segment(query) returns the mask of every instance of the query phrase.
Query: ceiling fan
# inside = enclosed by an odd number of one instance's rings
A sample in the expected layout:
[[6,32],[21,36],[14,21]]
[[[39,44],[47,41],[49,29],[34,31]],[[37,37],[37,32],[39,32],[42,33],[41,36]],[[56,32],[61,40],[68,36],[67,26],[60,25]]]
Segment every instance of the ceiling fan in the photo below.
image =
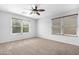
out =
[[[45,9],[38,9],[38,5],[33,5],[35,6],[30,8],[32,9],[28,9],[31,11],[30,14],[35,14],[40,15],[40,11],[41,12],[45,11]],[[27,9],[26,8],[26,10],[27,10]]]

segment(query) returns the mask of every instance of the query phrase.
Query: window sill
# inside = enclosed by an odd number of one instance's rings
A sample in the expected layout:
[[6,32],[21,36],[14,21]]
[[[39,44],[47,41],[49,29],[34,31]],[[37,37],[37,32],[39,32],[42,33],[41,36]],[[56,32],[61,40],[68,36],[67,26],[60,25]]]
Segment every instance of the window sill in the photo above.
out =
[[12,33],[12,35],[23,35],[28,33],[30,32],[27,32],[23,33]]
[[68,34],[52,34],[55,35],[65,36],[72,37],[78,37],[78,35],[74,35]]

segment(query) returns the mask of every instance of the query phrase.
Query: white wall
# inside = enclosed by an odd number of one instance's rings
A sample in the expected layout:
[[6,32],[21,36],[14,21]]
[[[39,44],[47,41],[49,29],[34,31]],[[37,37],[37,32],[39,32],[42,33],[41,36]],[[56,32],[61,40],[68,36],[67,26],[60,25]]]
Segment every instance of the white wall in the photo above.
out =
[[[37,35],[36,32],[36,22],[38,22],[33,19],[29,18],[19,15],[11,13],[5,12],[0,11],[0,43],[11,41],[18,40],[18,39],[22,39],[34,37]],[[29,21],[30,28],[30,32],[22,34],[12,34],[12,28],[11,30],[12,27],[11,26],[12,22],[11,24],[12,18],[13,17],[20,18],[27,21],[28,23]]]
[[[38,37],[43,37],[44,38],[53,40],[66,43],[77,45],[79,46],[79,37],[72,37],[59,35],[52,35],[52,28],[51,30],[52,26],[52,22],[51,18],[49,19],[50,18],[45,18],[37,20],[36,20],[29,18],[19,15],[5,12],[1,12],[0,10],[0,43],[11,41],[18,40],[19,39],[23,39],[27,38],[36,37],[38,33]],[[13,34],[12,35],[11,28],[11,21],[12,17],[15,17],[20,18],[29,22],[30,24],[30,32],[29,33],[21,34],[15,34],[17,35]],[[68,14],[77,13],[79,12],[76,10],[74,11],[70,11],[66,13],[62,13],[60,14],[55,16],[60,16]],[[78,22],[77,35],[79,36],[79,20],[78,18]]]
[[[38,36],[44,38],[53,40],[57,41],[71,44],[76,45],[78,45],[79,47],[79,37],[74,37],[69,36],[55,35],[52,34],[52,20],[48,18],[49,19],[46,18],[42,18],[44,19],[39,19],[38,24]],[[69,14],[78,13],[78,10],[70,10],[72,11],[68,11],[57,15],[55,16],[60,16]],[[79,15],[78,18],[78,22],[77,35],[79,36]],[[52,18],[53,18],[53,17],[52,16]]]

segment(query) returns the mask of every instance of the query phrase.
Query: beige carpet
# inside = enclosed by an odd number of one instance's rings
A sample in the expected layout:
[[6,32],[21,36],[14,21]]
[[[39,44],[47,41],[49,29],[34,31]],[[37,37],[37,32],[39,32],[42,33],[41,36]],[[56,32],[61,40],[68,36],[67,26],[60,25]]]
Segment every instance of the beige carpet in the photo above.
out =
[[79,54],[79,47],[77,46],[72,45],[58,42],[51,40],[39,38],[32,38],[30,39],[21,40],[17,41],[11,42],[0,44],[0,54],[3,55],[69,55],[74,54],[75,55]]

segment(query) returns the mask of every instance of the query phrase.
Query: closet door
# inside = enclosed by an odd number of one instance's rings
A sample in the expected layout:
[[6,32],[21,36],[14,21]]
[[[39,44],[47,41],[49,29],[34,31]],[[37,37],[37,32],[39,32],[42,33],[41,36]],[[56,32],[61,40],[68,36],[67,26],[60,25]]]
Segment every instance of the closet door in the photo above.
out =
[[77,27],[77,15],[72,15],[74,16],[71,16],[63,18],[63,34],[67,34],[76,35]]

